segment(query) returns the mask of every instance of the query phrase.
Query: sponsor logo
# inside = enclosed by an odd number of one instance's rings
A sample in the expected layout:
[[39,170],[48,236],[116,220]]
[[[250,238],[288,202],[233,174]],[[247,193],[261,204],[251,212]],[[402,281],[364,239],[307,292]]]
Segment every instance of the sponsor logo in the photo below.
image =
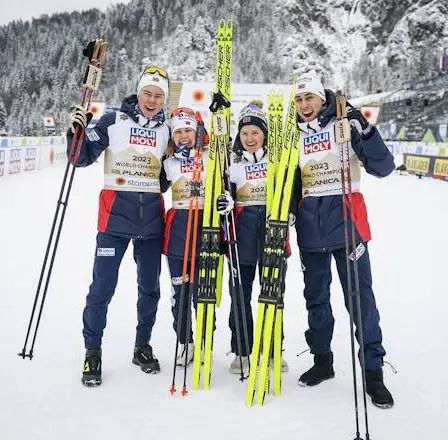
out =
[[304,138],[304,153],[307,154],[313,153],[330,150],[331,149],[330,134],[329,132],[321,132],[323,133],[318,133]]
[[97,256],[112,257],[116,256],[115,255],[115,248],[97,248]]
[[143,146],[156,147],[156,131],[149,129],[142,128],[138,127],[131,127],[130,132],[130,136],[129,143],[132,145],[138,145]]
[[[181,162],[181,173],[184,174],[193,172],[197,169],[195,163],[195,158],[189,158],[187,159],[183,159]],[[200,170],[203,171],[204,169],[204,167],[202,163],[201,166]]]
[[129,180],[125,183],[130,186],[143,187],[148,187],[146,188],[152,187],[159,188],[159,181],[143,181]]
[[267,174],[267,165],[266,163],[262,163],[260,164],[254,164],[246,165],[245,167],[246,179],[249,180],[257,179],[266,178]]

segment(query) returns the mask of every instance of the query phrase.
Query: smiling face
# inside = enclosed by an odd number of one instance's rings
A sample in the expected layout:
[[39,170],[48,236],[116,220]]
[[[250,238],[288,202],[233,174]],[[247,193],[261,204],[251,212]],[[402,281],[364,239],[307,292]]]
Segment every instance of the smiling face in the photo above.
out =
[[320,97],[313,93],[303,93],[295,96],[294,100],[296,108],[296,110],[303,122],[309,122],[315,119],[322,108],[324,101]]
[[156,86],[150,85],[143,88],[138,95],[138,104],[141,111],[143,115],[147,118],[151,118],[161,111],[163,107],[165,101],[165,97],[164,93],[161,88]]
[[193,129],[189,128],[183,128],[176,130],[173,134],[173,140],[176,146],[178,146],[182,144],[186,144],[190,148],[191,148],[195,145],[196,137],[196,133]]
[[254,125],[246,125],[241,128],[239,135],[242,145],[244,149],[248,152],[252,154],[257,152],[263,146],[264,140],[264,134],[262,130],[258,126]]

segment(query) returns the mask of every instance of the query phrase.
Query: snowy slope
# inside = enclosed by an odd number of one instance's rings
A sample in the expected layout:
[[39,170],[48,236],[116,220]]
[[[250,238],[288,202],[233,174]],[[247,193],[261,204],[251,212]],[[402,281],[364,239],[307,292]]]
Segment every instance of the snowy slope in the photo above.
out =
[[[79,439],[114,440],[142,438],[247,439],[318,439],[345,440],[354,438],[353,396],[350,366],[348,318],[343,308],[342,294],[338,281],[334,280],[332,300],[336,321],[333,343],[336,378],[310,390],[296,386],[297,376],[311,364],[309,353],[296,358],[296,354],[307,347],[302,333],[306,328],[306,317],[302,295],[303,286],[296,246],[288,270],[285,317],[285,356],[292,370],[284,376],[283,394],[277,398],[270,397],[264,408],[245,408],[245,386],[226,371],[232,358],[226,356],[230,341],[227,320],[229,303],[227,296],[218,314],[211,391],[191,391],[187,398],[169,395],[175,336],[171,326],[169,274],[165,263],[161,279],[162,297],[152,342],[162,366],[162,374],[146,376],[130,362],[134,338],[136,291],[136,272],[130,251],[125,257],[116,294],[110,307],[103,349],[104,383],[99,389],[86,389],[79,383],[84,353],[81,332],[81,314],[91,275],[94,247],[97,199],[102,177],[101,165],[96,164],[77,173],[33,361],[23,360],[16,355],[22,347],[44,250],[63,172],[62,168],[49,169],[38,173],[4,178],[0,185],[0,198],[3,207],[0,219],[0,278],[1,282],[0,333],[0,438],[7,440]],[[375,439],[438,440],[445,438],[445,417],[448,412],[446,371],[446,310],[448,306],[446,279],[448,237],[446,233],[448,184],[439,181],[419,180],[414,177],[394,175],[380,181],[365,175],[363,188],[367,200],[374,238],[370,247],[376,296],[381,314],[387,357],[399,371],[396,376],[385,366],[386,380],[397,402],[392,410],[381,410],[368,404],[371,437]]]

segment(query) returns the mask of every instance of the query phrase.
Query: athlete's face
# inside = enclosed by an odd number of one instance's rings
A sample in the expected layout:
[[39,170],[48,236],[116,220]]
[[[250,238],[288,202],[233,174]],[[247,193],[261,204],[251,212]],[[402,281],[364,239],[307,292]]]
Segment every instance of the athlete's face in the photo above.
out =
[[194,147],[196,138],[196,133],[193,129],[189,128],[183,128],[176,130],[173,134],[173,140],[176,146],[178,146],[182,144],[187,144],[190,148]]
[[262,130],[258,126],[254,125],[246,125],[241,128],[239,135],[242,145],[245,150],[252,154],[257,152],[263,146],[264,140],[264,134]]
[[296,108],[296,110],[303,122],[309,122],[315,119],[322,108],[324,101],[318,96],[312,93],[303,93],[295,96],[294,100]]
[[144,87],[140,92],[138,96],[138,105],[141,110],[143,115],[147,118],[151,118],[161,111],[163,107],[165,100],[165,95],[163,90],[156,86],[150,85]]

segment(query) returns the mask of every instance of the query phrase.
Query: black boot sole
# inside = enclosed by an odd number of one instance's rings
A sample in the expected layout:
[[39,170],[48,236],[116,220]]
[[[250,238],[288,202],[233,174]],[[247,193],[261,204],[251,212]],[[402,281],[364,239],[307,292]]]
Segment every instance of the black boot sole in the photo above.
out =
[[97,387],[101,385],[102,384],[102,380],[101,377],[82,377],[81,380],[82,384],[87,387],[90,388]]
[[304,382],[298,381],[298,385],[302,387],[310,387],[315,386],[327,380],[331,379],[335,377],[335,376],[334,372],[333,374],[329,374],[329,375],[322,378],[319,381],[311,383]]
[[160,365],[158,361],[154,361],[149,363],[142,363],[137,360],[138,359],[133,359],[132,362],[135,365],[139,366],[141,370],[145,373],[150,374],[156,374],[160,373]]
[[377,403],[372,400],[372,404],[377,407],[381,409],[388,409],[393,407],[394,403]]

